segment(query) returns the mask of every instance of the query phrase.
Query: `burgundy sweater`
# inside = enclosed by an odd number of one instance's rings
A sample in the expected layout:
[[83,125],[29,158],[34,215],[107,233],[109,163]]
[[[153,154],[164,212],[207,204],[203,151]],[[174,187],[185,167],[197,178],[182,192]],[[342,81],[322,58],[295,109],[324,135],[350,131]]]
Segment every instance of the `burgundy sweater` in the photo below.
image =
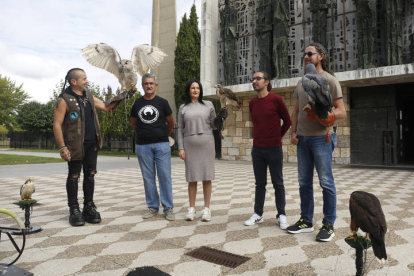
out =
[[[282,145],[282,138],[285,134],[291,125],[291,120],[287,109],[282,98],[278,94],[269,93],[266,97],[262,98],[254,97],[249,103],[249,108],[253,123],[253,145],[262,148],[268,148],[277,147]],[[284,121],[282,126],[280,119]]]

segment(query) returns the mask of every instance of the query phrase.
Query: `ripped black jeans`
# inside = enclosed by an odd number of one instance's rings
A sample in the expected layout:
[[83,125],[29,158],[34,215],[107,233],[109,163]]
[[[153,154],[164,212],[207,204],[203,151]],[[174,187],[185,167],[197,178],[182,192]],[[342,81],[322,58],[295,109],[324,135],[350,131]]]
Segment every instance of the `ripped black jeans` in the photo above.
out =
[[84,146],[85,154],[83,160],[76,160],[68,162],[68,175],[66,185],[67,194],[68,198],[68,203],[69,207],[78,206],[78,185],[81,171],[82,167],[84,176],[83,181],[84,204],[88,202],[93,202],[94,186],[94,177],[96,173],[97,161],[97,147],[95,142],[89,143],[84,142]]

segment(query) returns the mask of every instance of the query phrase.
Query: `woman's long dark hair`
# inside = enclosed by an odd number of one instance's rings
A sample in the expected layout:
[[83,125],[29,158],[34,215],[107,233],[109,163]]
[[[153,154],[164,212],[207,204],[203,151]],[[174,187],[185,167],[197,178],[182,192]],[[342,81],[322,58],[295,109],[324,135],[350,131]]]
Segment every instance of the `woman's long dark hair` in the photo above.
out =
[[192,79],[186,83],[185,90],[185,105],[186,105],[192,102],[191,101],[190,88],[193,83],[197,83],[199,86],[200,90],[200,94],[198,100],[199,103],[204,104],[203,99],[203,91],[202,84],[198,81],[200,80]]
[[329,73],[334,76],[334,72],[333,71],[329,69],[329,56],[324,46],[319,43],[315,42],[312,43],[308,45],[308,47],[311,46],[315,47],[316,51],[321,54],[324,54],[324,56],[322,60],[321,61],[321,65],[323,70],[328,72]]

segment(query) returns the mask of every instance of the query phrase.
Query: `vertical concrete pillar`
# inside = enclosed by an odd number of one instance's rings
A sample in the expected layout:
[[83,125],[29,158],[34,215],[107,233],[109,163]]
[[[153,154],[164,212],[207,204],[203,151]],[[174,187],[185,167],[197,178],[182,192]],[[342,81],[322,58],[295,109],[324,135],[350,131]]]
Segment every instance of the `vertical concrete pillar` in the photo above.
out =
[[[201,82],[205,91],[208,91],[208,88],[213,88],[214,85],[217,84],[218,44],[217,44],[219,32],[219,19],[218,0],[202,0],[201,17],[201,50],[200,67],[201,65],[200,76]],[[206,97],[208,94],[205,93]]]
[[175,123],[177,122],[176,117],[176,111],[174,95],[174,63],[176,43],[177,29],[176,0],[170,0],[166,1],[160,0],[153,0],[152,29],[152,45],[160,48],[168,55],[163,61],[160,66],[150,72],[157,76],[158,80],[158,84],[157,95],[166,99],[167,99],[172,109]]

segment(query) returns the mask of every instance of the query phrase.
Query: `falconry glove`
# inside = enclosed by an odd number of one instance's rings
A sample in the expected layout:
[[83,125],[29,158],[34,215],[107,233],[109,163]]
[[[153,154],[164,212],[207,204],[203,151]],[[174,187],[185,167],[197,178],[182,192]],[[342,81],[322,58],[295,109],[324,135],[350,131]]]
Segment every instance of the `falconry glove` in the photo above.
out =
[[133,90],[127,91],[125,90],[114,97],[110,99],[105,102],[105,105],[108,106],[112,103],[116,103],[115,107],[111,109],[114,110],[115,110],[120,103],[122,101],[125,99],[129,99],[134,95],[137,90]]
[[321,124],[326,127],[329,127],[333,125],[335,121],[335,116],[333,112],[329,112],[328,114],[328,118],[326,119],[321,119],[316,115],[316,111],[315,107],[311,108],[308,104],[303,110],[307,113],[307,115],[306,119],[314,121],[318,121]]
[[214,121],[214,124],[218,131],[222,131],[224,128],[224,122],[226,119],[228,115],[228,112],[226,107],[225,107],[223,108],[222,108],[217,116]]

